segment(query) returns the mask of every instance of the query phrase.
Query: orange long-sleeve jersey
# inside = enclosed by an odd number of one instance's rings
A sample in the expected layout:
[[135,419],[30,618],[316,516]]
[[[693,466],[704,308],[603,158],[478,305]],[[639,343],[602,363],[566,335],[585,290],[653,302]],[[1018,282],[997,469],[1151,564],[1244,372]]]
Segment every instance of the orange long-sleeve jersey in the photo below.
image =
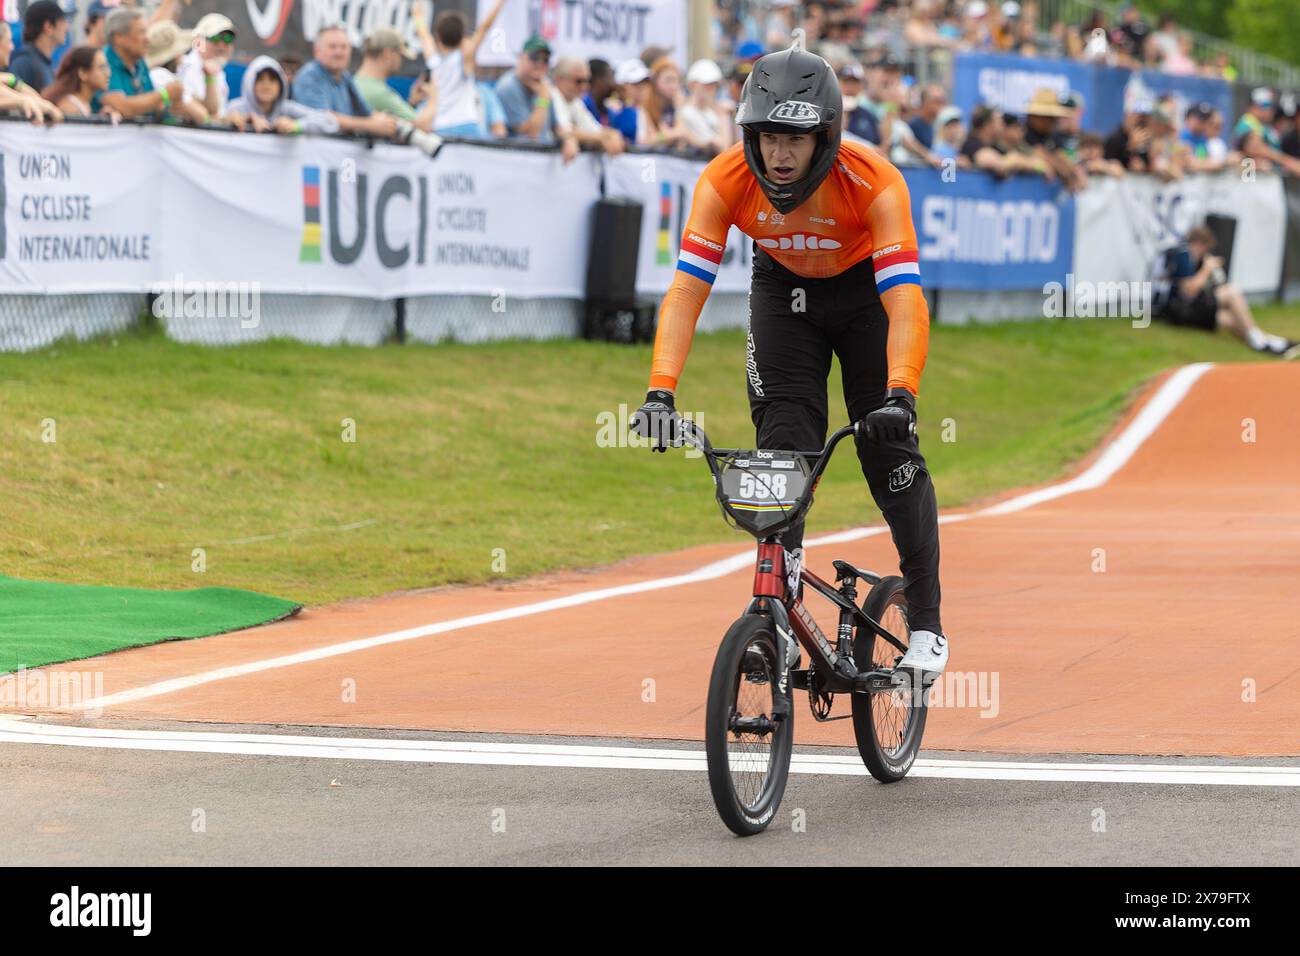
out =
[[897,168],[866,146],[843,142],[835,166],[812,195],[790,214],[777,213],[761,190],[744,157],[742,143],[733,146],[709,162],[697,183],[674,277],[662,303],[653,354],[649,388],[676,391],[699,317],[721,262],[730,226],[735,225],[787,269],[808,279],[835,276],[870,256],[873,260],[876,284],[889,321],[887,345],[888,387],[904,387],[916,395],[928,348],[929,316],[920,283],[917,245],[906,184]]

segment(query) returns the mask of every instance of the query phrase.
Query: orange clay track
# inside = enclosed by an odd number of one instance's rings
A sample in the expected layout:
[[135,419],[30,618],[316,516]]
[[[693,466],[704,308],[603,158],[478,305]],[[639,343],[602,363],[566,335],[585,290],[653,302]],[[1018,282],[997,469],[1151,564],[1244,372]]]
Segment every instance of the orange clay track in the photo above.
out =
[[[999,695],[996,716],[972,706],[933,708],[925,738],[925,749],[1030,753],[1300,755],[1300,365],[1251,365],[1213,367],[1109,483],[1014,513],[944,525],[942,534],[945,629],[952,638],[951,671],[997,674]],[[213,682],[106,708],[107,718],[378,727],[634,738],[702,739],[707,681],[718,640],[748,599],[752,567],[711,580],[483,625]],[[555,574],[502,586],[451,588],[305,610],[298,618],[249,631],[114,653],[95,661],[109,694],[162,680],[579,592],[688,572],[750,546],[739,535],[723,545],[643,558],[588,572]],[[888,534],[809,549],[809,565],[828,579],[835,556],[878,570],[897,568]],[[852,744],[851,722],[815,723],[798,693],[796,739],[803,744]],[[824,629],[834,634],[829,604],[813,599]],[[1256,420],[1257,442],[1242,442],[1242,419]],[[347,679],[356,681],[355,703],[342,701]],[[1095,549],[1104,549],[1105,572],[1094,572]],[[653,680],[653,701],[642,699],[647,680]],[[1242,702],[1252,680],[1257,701]]]

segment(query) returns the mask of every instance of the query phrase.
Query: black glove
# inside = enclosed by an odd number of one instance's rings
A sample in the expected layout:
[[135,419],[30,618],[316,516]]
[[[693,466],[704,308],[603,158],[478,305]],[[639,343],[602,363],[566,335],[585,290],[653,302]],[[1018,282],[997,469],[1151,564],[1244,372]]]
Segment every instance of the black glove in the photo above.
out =
[[903,442],[915,435],[915,399],[907,389],[895,387],[889,390],[888,396],[884,405],[868,414],[864,420],[867,438],[871,440],[891,442]]
[[644,438],[653,440],[652,451],[665,452],[668,447],[680,444],[680,433],[681,419],[675,409],[673,393],[653,389],[648,391],[645,403],[631,416],[630,425],[632,431]]

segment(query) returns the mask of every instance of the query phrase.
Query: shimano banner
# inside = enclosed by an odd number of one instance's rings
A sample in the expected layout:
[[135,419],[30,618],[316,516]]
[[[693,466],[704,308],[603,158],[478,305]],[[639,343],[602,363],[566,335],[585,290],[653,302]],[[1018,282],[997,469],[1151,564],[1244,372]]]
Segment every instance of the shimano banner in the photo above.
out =
[[1062,59],[1030,58],[1011,55],[960,53],[955,58],[953,100],[969,118],[971,111],[983,103],[1007,112],[1022,115],[1035,90],[1046,88],[1060,94],[1075,92],[1083,97],[1085,107],[1082,121],[1083,129],[1106,134],[1120,126],[1125,103],[1133,99],[1132,92],[1140,87],[1152,98],[1169,94],[1174,96],[1180,113],[1190,104],[1203,101],[1208,102],[1223,114],[1226,127],[1231,127],[1233,117],[1231,88],[1226,81],[1214,78],[1173,75],[1157,71],[1136,71],[1115,67],[1104,67]]
[[959,172],[948,182],[941,170],[909,169],[903,171],[910,191],[924,286],[942,289],[1038,289],[1053,281],[1063,281],[1072,264],[1074,247],[1074,197],[1036,177],[1017,177],[1001,181],[981,172]]

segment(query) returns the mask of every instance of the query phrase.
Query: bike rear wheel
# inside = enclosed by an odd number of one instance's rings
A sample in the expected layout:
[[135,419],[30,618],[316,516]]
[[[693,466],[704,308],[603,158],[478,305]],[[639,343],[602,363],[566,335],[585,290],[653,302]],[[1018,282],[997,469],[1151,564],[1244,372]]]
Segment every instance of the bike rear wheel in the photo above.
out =
[[740,836],[753,835],[765,829],[772,820],[783,796],[789,770],[793,737],[793,707],[790,687],[781,688],[784,670],[781,649],[769,618],[747,614],[732,625],[720,644],[711,676],[706,711],[706,753],[710,788],[717,811],[727,827]]
[[[919,689],[914,692],[909,679],[906,687],[888,692],[856,693],[852,694],[852,712],[855,734],[861,757],[872,776],[879,781],[887,783],[901,780],[910,769],[918,753],[926,721],[925,692]],[[863,610],[905,647],[911,645],[903,578],[889,575],[875,585],[868,594]],[[854,644],[854,661],[859,670],[892,669],[904,652],[863,625],[857,628]]]

